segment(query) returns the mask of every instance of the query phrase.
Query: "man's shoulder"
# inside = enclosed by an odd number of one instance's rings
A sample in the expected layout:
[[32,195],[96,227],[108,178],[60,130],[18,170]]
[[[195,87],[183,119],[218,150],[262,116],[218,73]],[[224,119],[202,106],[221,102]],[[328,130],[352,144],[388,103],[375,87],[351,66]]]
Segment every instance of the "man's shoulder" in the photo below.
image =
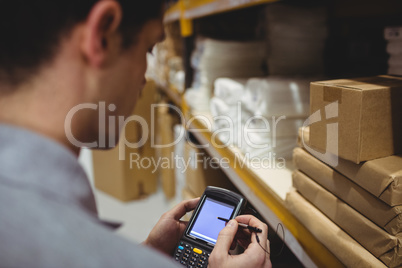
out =
[[7,185],[0,183],[0,240],[8,243],[0,243],[0,258],[5,266],[54,267],[109,267],[117,266],[126,267],[154,267],[158,266],[169,267],[169,261],[152,250],[138,246],[116,235],[109,229],[100,223],[96,216],[89,213],[77,205],[57,199],[47,198],[46,193]]

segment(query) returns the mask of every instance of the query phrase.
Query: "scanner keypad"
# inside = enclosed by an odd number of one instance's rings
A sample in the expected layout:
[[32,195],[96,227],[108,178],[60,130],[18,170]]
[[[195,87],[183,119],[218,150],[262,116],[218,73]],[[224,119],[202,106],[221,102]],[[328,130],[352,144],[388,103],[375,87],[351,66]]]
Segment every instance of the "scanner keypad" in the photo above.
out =
[[186,242],[180,242],[179,246],[176,249],[174,256],[175,260],[182,264],[184,267],[193,268],[206,268],[208,265],[208,259],[210,254],[211,253],[204,250],[198,248]]

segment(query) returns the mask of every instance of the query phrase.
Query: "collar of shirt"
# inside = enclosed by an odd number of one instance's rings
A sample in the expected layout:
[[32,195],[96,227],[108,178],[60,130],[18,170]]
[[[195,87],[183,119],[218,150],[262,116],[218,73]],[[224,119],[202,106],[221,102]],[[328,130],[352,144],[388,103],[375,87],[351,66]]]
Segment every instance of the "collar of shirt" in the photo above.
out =
[[62,145],[50,139],[33,132],[24,129],[2,124],[0,124],[0,183],[4,183],[14,187],[26,188],[28,190],[37,192],[45,197],[56,201],[73,203],[93,214],[97,215],[95,199],[87,177],[77,158],[72,152]]

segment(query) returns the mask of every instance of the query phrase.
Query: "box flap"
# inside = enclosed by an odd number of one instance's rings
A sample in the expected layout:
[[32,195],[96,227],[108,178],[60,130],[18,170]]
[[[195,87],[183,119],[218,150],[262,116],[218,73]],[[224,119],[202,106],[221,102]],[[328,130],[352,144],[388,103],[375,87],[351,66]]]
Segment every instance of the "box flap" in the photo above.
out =
[[383,76],[366,77],[362,78],[346,79],[340,79],[323,81],[311,82],[317,84],[324,86],[331,86],[351,89],[360,90],[376,90],[382,88],[401,87],[402,78],[392,76],[388,76],[383,75]]

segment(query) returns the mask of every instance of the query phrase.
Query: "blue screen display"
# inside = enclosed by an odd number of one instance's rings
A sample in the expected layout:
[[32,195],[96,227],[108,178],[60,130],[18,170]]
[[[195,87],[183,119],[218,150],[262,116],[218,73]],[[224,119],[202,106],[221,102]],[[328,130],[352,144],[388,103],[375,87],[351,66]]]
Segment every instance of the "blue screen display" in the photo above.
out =
[[216,218],[219,217],[230,219],[231,216],[235,207],[231,205],[225,204],[207,197],[192,228],[190,232],[190,235],[198,238],[210,243],[215,244],[219,233],[225,226],[226,223],[223,221]]

